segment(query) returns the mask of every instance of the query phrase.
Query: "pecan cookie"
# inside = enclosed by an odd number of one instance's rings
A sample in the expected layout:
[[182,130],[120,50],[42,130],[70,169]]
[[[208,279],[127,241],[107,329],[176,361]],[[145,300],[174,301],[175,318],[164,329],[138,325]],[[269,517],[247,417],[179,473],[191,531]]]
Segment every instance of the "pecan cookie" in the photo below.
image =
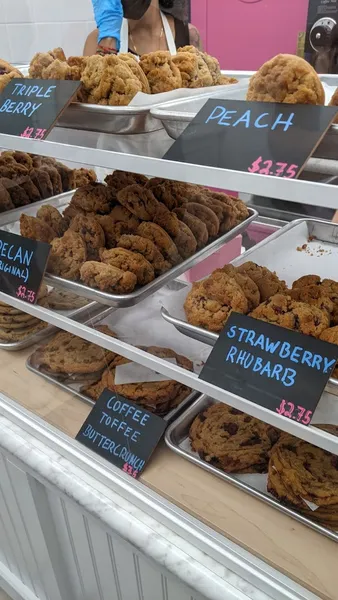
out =
[[238,267],[237,270],[240,274],[248,275],[257,285],[261,296],[261,301],[264,301],[276,294],[287,292],[287,287],[285,281],[280,280],[275,273],[264,267],[262,267],[251,261],[248,261]]
[[55,231],[57,237],[61,237],[65,232],[67,228],[67,223],[63,217],[56,208],[50,205],[45,205],[40,207],[37,213],[37,218],[44,222]]
[[185,311],[188,322],[194,325],[217,333],[222,330],[229,316],[233,310],[242,314],[246,314],[249,310],[248,301],[242,289],[235,280],[224,273],[221,274],[217,273],[214,276],[202,282],[194,283],[185,301],[184,306]]
[[121,248],[115,248],[117,249],[105,250],[100,251],[100,258],[102,262],[122,270],[123,271],[128,271],[135,274],[137,278],[137,283],[142,286],[147,284],[154,280],[155,276],[154,270],[151,264],[140,254]]
[[0,182],[0,212],[5,212],[9,210],[11,210],[15,208],[15,206],[8,191],[5,186],[1,183],[1,179]]
[[203,221],[206,225],[208,230],[209,238],[214,238],[218,235],[220,227],[220,223],[215,213],[209,207],[193,202],[187,202],[184,206],[189,213]]
[[266,473],[268,469],[269,456],[272,448],[278,440],[279,434],[278,430],[267,424],[236,409],[221,403],[213,405],[197,416],[191,425],[189,435],[192,449],[205,461],[227,473]]
[[301,277],[293,282],[292,286],[293,290],[295,288],[301,288],[309,286],[318,285],[321,283],[321,277],[317,275],[310,274]]
[[48,304],[49,308],[56,310],[69,310],[81,308],[87,305],[90,301],[85,298],[83,298],[75,294],[57,289],[53,289],[48,295]]
[[99,289],[99,290],[113,294],[124,294],[131,293],[137,285],[137,278],[134,273],[122,271],[122,270],[107,264],[93,261],[88,261],[83,264],[80,271],[81,280],[90,287]]
[[177,219],[179,230],[177,234],[173,239],[174,242],[179,252],[180,256],[184,259],[191,257],[196,251],[197,247],[197,242],[195,237],[190,228],[183,222]]
[[[268,475],[268,491],[282,503],[299,511],[313,520],[334,529],[338,529],[338,460],[336,455],[284,432],[271,452]],[[338,427],[334,425],[315,425],[335,436],[338,436]]]
[[207,227],[203,221],[197,217],[191,214],[183,207],[174,210],[174,212],[180,220],[187,225],[193,234],[196,240],[197,244],[197,249],[200,249],[206,246],[209,236]]
[[67,230],[62,238],[57,238],[52,241],[52,247],[48,263],[48,271],[52,274],[59,276],[66,279],[75,280],[79,279],[81,266],[83,265],[87,258],[87,250],[86,245],[81,235],[71,230]]
[[99,256],[99,250],[105,247],[105,234],[103,229],[97,219],[93,216],[88,215],[88,216],[77,215],[72,221],[69,230],[80,234],[86,244],[88,260],[98,260]]
[[119,239],[117,246],[118,248],[122,248],[141,254],[154,268],[155,275],[161,275],[172,267],[165,259],[153,242],[147,239],[137,235],[122,235]]
[[163,228],[154,223],[149,222],[145,222],[140,224],[137,230],[137,234],[140,236],[150,240],[155,244],[163,256],[165,260],[171,263],[171,265],[176,265],[183,261],[175,244],[170,237]]
[[36,217],[32,217],[28,215],[22,214],[20,217],[20,232],[22,236],[38,241],[49,243],[51,243],[53,239],[57,237],[56,232],[45,222]]
[[304,334],[317,338],[329,327],[330,321],[329,315],[326,310],[323,311],[314,306],[292,300],[290,296],[280,294],[276,294],[255,309],[250,315],[251,317],[297,331]]

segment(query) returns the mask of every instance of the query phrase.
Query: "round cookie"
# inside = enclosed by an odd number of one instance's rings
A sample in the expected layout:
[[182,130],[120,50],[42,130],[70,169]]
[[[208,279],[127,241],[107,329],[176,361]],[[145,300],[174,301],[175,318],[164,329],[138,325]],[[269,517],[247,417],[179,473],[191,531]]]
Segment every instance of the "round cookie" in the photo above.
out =
[[6,190],[9,194],[12,202],[15,207],[20,207],[25,206],[30,204],[30,200],[25,190],[16,182],[10,179],[3,177],[1,180],[1,184]]
[[258,287],[254,281],[247,275],[238,273],[235,267],[231,265],[226,265],[220,270],[215,271],[217,272],[222,271],[227,275],[234,278],[243,291],[247,299],[248,303],[249,311],[251,311],[257,307],[260,303],[260,293]]
[[86,245],[87,251],[87,256],[88,260],[98,260],[99,256],[99,250],[105,247],[105,234],[103,229],[97,219],[93,216],[88,215],[88,216],[77,215],[72,221],[69,230],[78,233],[83,239]]
[[78,188],[72,198],[70,205],[81,209],[86,213],[107,214],[111,211],[111,202],[113,198],[111,189],[107,186],[103,184],[94,182],[94,183]]
[[326,295],[324,287],[321,285],[311,285],[307,286],[301,287],[296,287],[290,290],[286,293],[294,300],[298,302],[303,302],[310,305],[315,306],[321,310],[325,310],[331,315],[334,309],[334,304],[330,298],[328,294]]
[[48,323],[43,322],[39,321],[37,325],[30,326],[16,330],[10,330],[6,328],[0,327],[0,339],[9,342],[19,342],[27,337],[35,334],[47,327]]
[[262,267],[251,261],[249,261],[237,267],[237,271],[241,274],[248,275],[256,284],[259,290],[261,297],[261,301],[265,301],[272,296],[279,293],[286,293],[287,289],[285,282],[279,279],[277,275],[266,268]]
[[246,99],[249,101],[258,101],[282,103],[324,105],[325,103],[325,92],[318,75],[308,62],[298,56],[286,54],[279,54],[262,65],[260,69],[251,77]]
[[99,289],[99,290],[113,294],[127,294],[132,292],[136,286],[137,282],[137,278],[135,274],[128,271],[126,272],[111,265],[93,261],[88,261],[83,264],[80,271],[81,280],[90,287]]
[[52,241],[52,246],[48,264],[48,271],[52,274],[59,276],[66,279],[75,280],[79,279],[81,266],[83,265],[87,258],[87,250],[86,245],[81,235],[68,229],[62,238],[57,238]]
[[213,210],[206,206],[193,202],[187,202],[184,206],[189,213],[203,221],[207,225],[208,233],[210,238],[215,238],[219,232],[220,226],[219,220]]
[[122,235],[119,239],[117,246],[119,248],[123,248],[141,254],[153,266],[155,274],[158,275],[162,274],[171,268],[171,264],[167,261],[164,258],[154,243],[150,240],[137,235]]
[[196,252],[197,246],[197,242],[195,237],[191,230],[183,221],[177,220],[179,228],[177,235],[172,238],[180,254],[184,260],[192,256]]
[[147,284],[154,280],[155,276],[154,270],[151,264],[140,254],[121,248],[115,248],[117,249],[105,250],[100,251],[100,258],[102,262],[127,272],[128,271],[135,274],[137,278],[137,283],[142,286]]
[[192,449],[199,454],[202,459],[225,472],[230,473],[267,473],[270,450],[278,440],[279,432],[271,426],[232,407],[219,403],[211,406],[196,417],[191,426],[189,434]]
[[297,288],[301,288],[309,286],[319,285],[321,283],[321,279],[318,275],[314,275],[310,274],[312,275],[306,275],[301,277],[293,282],[292,287],[292,289]]
[[196,240],[197,244],[197,249],[200,249],[206,246],[209,237],[208,230],[205,224],[202,220],[188,212],[184,207],[174,209],[174,212],[180,220],[187,225],[193,234]]
[[171,265],[176,265],[183,261],[175,244],[168,234],[161,227],[154,223],[149,222],[145,222],[140,224],[137,230],[137,234],[140,236],[150,240],[155,244],[165,259],[171,263]]
[[60,237],[64,234],[67,228],[66,221],[56,208],[50,205],[45,205],[40,207],[37,213],[36,217],[43,221],[56,232],[57,236]]
[[276,294],[255,309],[250,315],[251,317],[290,329],[317,338],[329,327],[330,319],[327,311],[323,311],[314,306],[292,300],[290,296],[280,294]]
[[21,235],[30,239],[43,242],[50,243],[57,237],[56,233],[46,222],[39,219],[25,214],[21,214],[20,219],[20,231]]
[[115,193],[121,190],[130,185],[137,184],[143,186],[148,182],[148,178],[143,175],[125,171],[115,170],[112,174],[108,175],[105,179],[105,181],[109,187],[113,189]]

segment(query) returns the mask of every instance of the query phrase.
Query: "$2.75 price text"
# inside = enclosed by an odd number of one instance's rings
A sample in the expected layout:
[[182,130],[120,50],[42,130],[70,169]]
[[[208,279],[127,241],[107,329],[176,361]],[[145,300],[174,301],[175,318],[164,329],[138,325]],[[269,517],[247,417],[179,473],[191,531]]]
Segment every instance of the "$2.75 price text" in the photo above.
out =
[[295,164],[291,164],[280,162],[275,162],[271,160],[263,160],[262,155],[256,159],[248,169],[249,173],[254,173],[262,175],[269,175],[279,177],[287,178],[291,179],[297,176],[299,168],[299,166]]

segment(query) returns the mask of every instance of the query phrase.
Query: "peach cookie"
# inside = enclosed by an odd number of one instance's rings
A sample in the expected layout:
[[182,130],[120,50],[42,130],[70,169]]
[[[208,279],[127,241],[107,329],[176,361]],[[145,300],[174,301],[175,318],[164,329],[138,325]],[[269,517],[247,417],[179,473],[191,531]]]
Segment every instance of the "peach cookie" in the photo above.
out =
[[93,216],[87,215],[88,216],[78,215],[72,220],[69,230],[80,234],[86,244],[87,252],[87,256],[89,260],[98,260],[99,256],[99,250],[105,246],[105,236],[104,231],[97,219]]
[[86,245],[81,235],[68,229],[62,238],[57,238],[52,241],[52,247],[48,263],[48,271],[52,274],[71,280],[78,280],[80,275],[80,269],[87,257],[87,252]]
[[264,267],[262,267],[251,261],[248,261],[237,267],[237,271],[241,274],[248,275],[256,284],[259,290],[261,297],[261,301],[265,301],[272,296],[279,293],[284,293],[288,290],[285,281],[280,280],[275,273]]
[[[327,329],[323,331],[319,337],[319,339],[320,339],[329,343],[338,345],[338,326],[336,326]],[[333,373],[333,377],[337,379],[338,379],[338,367],[337,365]]]
[[329,327],[330,320],[327,311],[323,311],[314,306],[303,303],[294,301],[291,297],[280,294],[276,294],[255,309],[249,316],[293,330],[318,338],[324,330]]
[[28,215],[22,214],[20,217],[20,231],[21,235],[30,239],[47,243],[51,243],[53,239],[57,236],[56,232],[45,222],[35,217],[32,217]]
[[192,289],[187,296],[184,307],[188,322],[193,325],[201,327],[213,332],[220,332],[223,328],[229,316],[233,310],[246,315],[249,309],[248,301],[242,289],[235,280],[224,273],[216,273],[203,282],[194,283]]
[[189,435],[192,448],[202,459],[227,473],[267,473],[269,457],[271,449],[278,439],[279,433],[276,429],[269,425],[236,409],[221,403],[216,403],[197,416],[191,425]]
[[171,266],[169,262],[165,260],[163,256],[153,242],[147,239],[137,235],[122,235],[118,242],[117,247],[136,252],[142,255],[153,267],[156,275],[159,275],[165,272],[171,268]]
[[142,286],[147,284],[154,280],[155,276],[153,267],[142,255],[122,248],[115,248],[117,249],[105,250],[100,251],[100,258],[102,262],[127,272],[128,271],[134,273],[137,278],[137,283]]
[[99,289],[99,290],[113,294],[124,294],[131,293],[137,285],[137,278],[135,274],[130,272],[125,272],[108,264],[92,261],[84,263],[81,268],[80,271],[81,280],[90,287]]
[[325,92],[318,75],[308,62],[301,58],[293,55],[285,54],[279,54],[262,65],[260,69],[253,75],[250,81],[247,96],[247,100],[252,101],[258,101],[275,102],[296,104],[301,103],[308,104],[321,105],[325,105]]

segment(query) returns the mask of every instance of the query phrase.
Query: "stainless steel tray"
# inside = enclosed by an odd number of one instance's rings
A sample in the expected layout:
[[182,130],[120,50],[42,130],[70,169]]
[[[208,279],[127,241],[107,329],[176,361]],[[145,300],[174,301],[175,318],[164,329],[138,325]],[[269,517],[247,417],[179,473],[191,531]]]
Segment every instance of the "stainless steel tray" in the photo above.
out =
[[[124,295],[115,295],[90,288],[81,283],[70,281],[63,278],[46,273],[44,279],[47,284],[53,287],[60,287],[90,300],[116,308],[133,306],[146,298],[158,290],[166,284],[212,254],[222,246],[244,231],[248,226],[258,215],[256,210],[249,208],[249,217],[243,222],[233,229],[202,249],[191,257],[157,278],[153,282],[134,291],[133,293]],[[35,203],[23,209],[17,209],[9,214],[4,213],[0,219],[0,229],[21,235],[20,234],[20,215],[24,213],[31,216],[35,216],[39,208],[43,204],[50,204],[62,211],[69,203],[74,192],[72,191],[55,197],[51,198],[40,203]]]
[[[216,400],[211,399],[203,395],[198,399],[170,425],[165,434],[165,441],[168,447],[174,452],[198,466],[251,495],[261,500],[270,506],[300,522],[301,523],[336,542],[338,542],[338,533],[316,523],[292,509],[286,507],[281,504],[266,492],[261,491],[258,487],[262,487],[262,481],[265,475],[241,475],[227,474],[208,463],[204,461],[191,449],[189,441],[189,430],[193,421],[198,414],[216,402]],[[255,483],[259,481],[261,485]]]
[[[231,262],[234,266],[238,266],[249,260],[275,271],[280,278],[285,279],[288,285],[303,275],[315,273],[324,278],[333,279],[338,272],[337,268],[338,254],[338,225],[327,221],[320,221],[312,219],[298,219],[279,229],[262,241]],[[162,307],[161,314],[165,320],[173,325],[181,333],[196,340],[212,346],[216,343],[219,335],[196,326],[190,324],[182,318],[170,314],[166,308]],[[330,378],[326,389],[334,394],[338,395],[338,379]],[[300,251],[296,248],[301,248],[306,243],[309,251]],[[311,237],[316,238],[309,242]]]

